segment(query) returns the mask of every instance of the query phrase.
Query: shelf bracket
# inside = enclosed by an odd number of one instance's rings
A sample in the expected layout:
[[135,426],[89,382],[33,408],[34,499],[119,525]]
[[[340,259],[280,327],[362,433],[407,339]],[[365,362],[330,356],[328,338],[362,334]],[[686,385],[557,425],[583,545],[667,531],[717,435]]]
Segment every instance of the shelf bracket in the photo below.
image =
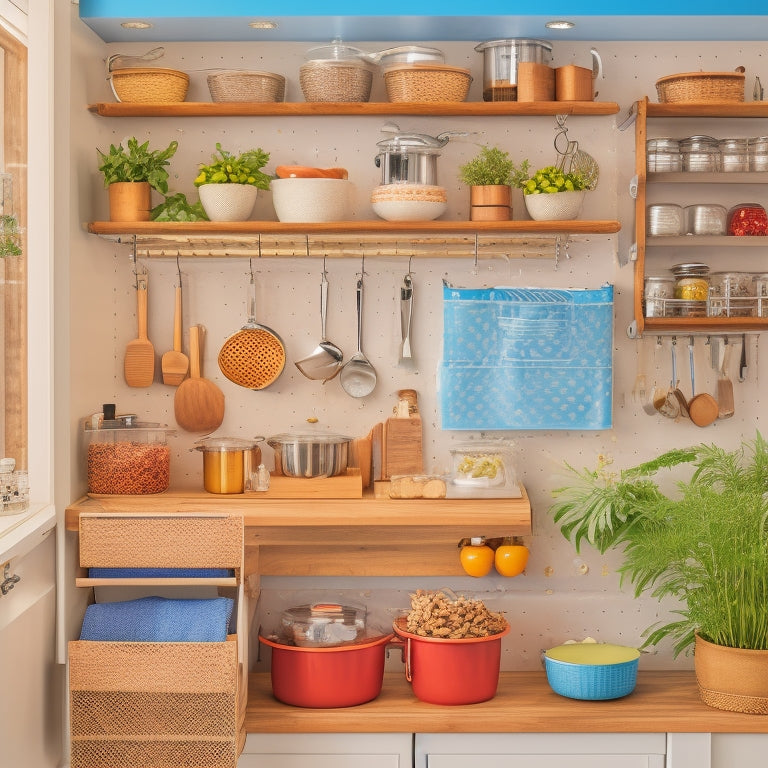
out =
[[618,130],[623,131],[633,125],[636,120],[638,112],[638,106],[637,102],[634,102],[621,122],[620,121],[617,125]]

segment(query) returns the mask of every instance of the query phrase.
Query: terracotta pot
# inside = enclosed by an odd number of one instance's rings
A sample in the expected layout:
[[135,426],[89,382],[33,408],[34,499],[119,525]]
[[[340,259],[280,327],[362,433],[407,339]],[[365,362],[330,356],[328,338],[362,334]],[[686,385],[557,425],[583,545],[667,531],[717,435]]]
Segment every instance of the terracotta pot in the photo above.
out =
[[512,216],[511,197],[511,188],[507,185],[484,185],[482,186],[471,186],[470,191],[470,220],[477,221],[497,221],[510,220]]
[[696,634],[694,665],[701,701],[712,707],[724,710],[753,714],[768,714],[768,650],[751,650],[727,647],[708,642]]
[[149,221],[151,208],[151,188],[148,182],[114,182],[108,187],[110,220],[123,222],[136,221]]

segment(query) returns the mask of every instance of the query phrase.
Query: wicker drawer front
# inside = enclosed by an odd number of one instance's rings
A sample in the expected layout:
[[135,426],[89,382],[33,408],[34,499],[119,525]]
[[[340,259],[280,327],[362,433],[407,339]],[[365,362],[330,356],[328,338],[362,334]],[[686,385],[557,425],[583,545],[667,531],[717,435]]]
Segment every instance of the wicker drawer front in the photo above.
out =
[[176,768],[180,766],[215,768],[235,768],[242,738],[242,724],[236,639],[233,635],[226,643],[134,643],[75,641],[69,643],[70,684],[71,768]]
[[163,515],[159,516],[125,515],[84,515],[80,516],[79,542],[81,567],[147,568],[152,567],[181,568],[240,568],[242,559],[243,535],[243,521],[241,515]]

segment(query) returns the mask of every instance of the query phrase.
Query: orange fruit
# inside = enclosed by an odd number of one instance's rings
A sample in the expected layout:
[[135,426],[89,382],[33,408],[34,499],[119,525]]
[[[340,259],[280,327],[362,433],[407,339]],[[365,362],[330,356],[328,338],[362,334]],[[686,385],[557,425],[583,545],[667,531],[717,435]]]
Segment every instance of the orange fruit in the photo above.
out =
[[505,538],[503,543],[496,549],[494,561],[496,569],[499,574],[508,577],[513,577],[518,575],[523,572],[527,564],[529,554],[529,550],[518,537],[511,538]]
[[460,559],[462,567],[467,574],[474,577],[481,577],[486,575],[491,571],[494,561],[494,550],[485,544],[485,540],[480,537],[474,537],[470,540],[470,544],[461,548],[460,553]]

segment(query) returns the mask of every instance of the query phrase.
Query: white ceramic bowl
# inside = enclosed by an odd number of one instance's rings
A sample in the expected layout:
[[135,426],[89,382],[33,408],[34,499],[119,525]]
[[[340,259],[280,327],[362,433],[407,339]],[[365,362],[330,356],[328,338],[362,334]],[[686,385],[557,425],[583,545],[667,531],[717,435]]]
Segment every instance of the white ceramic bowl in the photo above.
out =
[[571,220],[577,218],[581,210],[586,192],[586,190],[569,192],[545,193],[528,195],[524,195],[524,199],[527,210],[532,219],[537,221],[560,220]]
[[390,221],[427,221],[436,219],[446,211],[448,203],[440,201],[406,200],[382,200],[372,202],[373,211],[381,218]]
[[347,179],[319,178],[284,178],[271,180],[270,187],[273,197],[273,204],[279,221],[286,222],[306,223],[344,221],[350,219],[352,183]]

